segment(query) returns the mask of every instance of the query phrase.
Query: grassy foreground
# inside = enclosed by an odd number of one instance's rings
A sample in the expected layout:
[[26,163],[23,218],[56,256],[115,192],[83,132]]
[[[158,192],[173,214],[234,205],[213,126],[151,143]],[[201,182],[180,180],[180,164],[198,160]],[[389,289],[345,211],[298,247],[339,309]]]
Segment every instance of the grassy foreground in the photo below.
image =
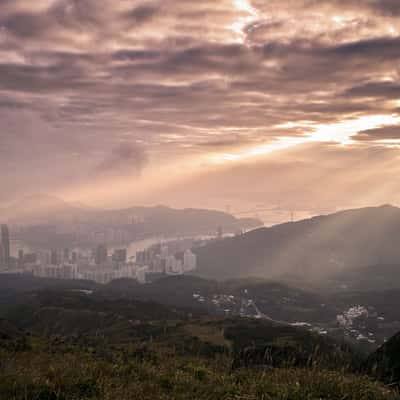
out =
[[400,399],[398,395],[386,387],[365,377],[346,375],[336,372],[308,369],[281,368],[259,371],[252,369],[244,369],[232,372],[230,366],[232,361],[224,355],[214,359],[155,354],[140,359],[134,354],[122,353],[117,350],[111,355],[85,352],[80,352],[76,349],[60,352],[53,352],[48,349],[36,350],[31,350],[14,353],[3,352],[0,356],[0,399],[5,400],[78,400],[85,399],[108,400],[158,400],[164,399],[179,400],[183,399],[198,400],[240,400],[299,400],[306,399],[359,400]]

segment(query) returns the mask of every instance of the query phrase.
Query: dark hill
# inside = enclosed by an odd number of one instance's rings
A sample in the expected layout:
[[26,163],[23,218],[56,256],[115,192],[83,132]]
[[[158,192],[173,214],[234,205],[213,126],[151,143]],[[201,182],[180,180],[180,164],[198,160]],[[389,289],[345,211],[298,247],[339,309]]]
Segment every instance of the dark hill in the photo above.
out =
[[19,294],[13,303],[9,303],[7,307],[3,307],[3,316],[18,328],[38,334],[71,336],[72,335],[102,335],[116,337],[122,336],[126,333],[129,334],[129,330],[135,321],[173,320],[181,317],[181,314],[162,305],[151,302],[143,302],[132,300],[106,300],[79,292],[58,290],[46,290],[36,292]]
[[362,358],[352,347],[344,343],[340,343],[329,337],[310,332],[306,330],[270,321],[243,319],[238,319],[226,324],[224,337],[232,342],[234,357],[234,367],[264,366],[275,367],[287,366],[296,367],[317,367],[321,368],[355,370],[359,368]]
[[400,333],[398,333],[371,355],[369,357],[365,364],[365,368],[368,372],[384,382],[398,386],[400,385]]
[[396,264],[400,258],[400,209],[392,206],[379,207],[345,211],[330,215],[317,217],[293,223],[289,223],[255,230],[243,235],[211,243],[196,250],[199,260],[199,274],[203,277],[221,279],[250,276],[307,280],[317,282],[322,279],[335,276],[351,268],[379,264]]

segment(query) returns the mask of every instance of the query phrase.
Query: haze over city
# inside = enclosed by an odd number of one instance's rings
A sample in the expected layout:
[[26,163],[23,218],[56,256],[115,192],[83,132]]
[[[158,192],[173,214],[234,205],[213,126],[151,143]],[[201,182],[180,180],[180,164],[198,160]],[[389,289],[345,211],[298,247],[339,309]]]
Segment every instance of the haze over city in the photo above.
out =
[[229,208],[239,213],[261,203],[263,207],[280,207],[314,213],[319,211],[388,203],[399,204],[400,87],[399,82],[400,36],[400,4],[394,0],[343,1],[279,0],[160,1],[102,0],[1,0],[0,5],[0,159],[1,183],[0,204],[6,205],[19,198],[38,192],[52,194],[71,202],[80,202],[92,207],[113,208],[161,203],[179,207]]

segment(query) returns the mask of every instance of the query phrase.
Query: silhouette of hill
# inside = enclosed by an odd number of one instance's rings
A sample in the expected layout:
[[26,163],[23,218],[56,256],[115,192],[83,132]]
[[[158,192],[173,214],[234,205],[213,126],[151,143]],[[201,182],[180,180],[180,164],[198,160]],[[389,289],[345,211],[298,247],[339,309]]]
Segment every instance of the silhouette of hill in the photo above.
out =
[[400,208],[385,205],[381,207],[374,207],[345,211],[325,216],[320,216],[305,220],[254,230],[243,235],[211,243],[196,250],[199,263],[198,274],[207,278],[225,279],[237,277],[254,276],[278,279],[297,279],[301,281],[318,282],[347,272],[350,269],[372,265],[395,264],[400,260]]
[[370,355],[364,365],[366,371],[380,380],[389,384],[400,386],[400,333],[398,333],[383,345],[374,353]]

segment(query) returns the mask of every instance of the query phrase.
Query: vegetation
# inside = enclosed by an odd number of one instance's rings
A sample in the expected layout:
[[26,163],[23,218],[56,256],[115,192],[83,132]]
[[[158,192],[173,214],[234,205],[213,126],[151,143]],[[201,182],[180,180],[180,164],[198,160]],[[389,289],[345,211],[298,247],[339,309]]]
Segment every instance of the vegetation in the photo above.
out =
[[393,337],[386,343],[382,346],[374,353],[369,356],[365,364],[366,372],[391,385],[400,386],[400,333]]
[[400,399],[396,392],[366,376],[359,374],[361,361],[358,354],[350,347],[323,336],[316,335],[305,330],[270,321],[240,318],[222,318],[193,315],[153,303],[127,299],[123,300],[88,295],[72,290],[52,290],[20,294],[18,304],[2,305],[8,320],[0,320],[0,398],[6,400],[150,399],[200,399],[292,400],[309,399],[356,400]]
[[340,372],[311,369],[282,368],[263,370],[244,369],[231,371],[229,357],[223,355],[216,356],[212,359],[174,354],[167,357],[161,351],[150,351],[143,357],[138,357],[138,353],[129,348],[119,349],[70,346],[60,343],[47,345],[40,342],[35,344],[31,350],[16,352],[2,352],[0,372],[0,392],[2,400],[31,400],[120,399],[140,399],[144,400],[171,399],[202,399],[206,400],[237,399],[255,400],[260,399],[288,400],[307,399],[358,400],[399,399],[395,393],[368,378],[358,376],[344,375]]

